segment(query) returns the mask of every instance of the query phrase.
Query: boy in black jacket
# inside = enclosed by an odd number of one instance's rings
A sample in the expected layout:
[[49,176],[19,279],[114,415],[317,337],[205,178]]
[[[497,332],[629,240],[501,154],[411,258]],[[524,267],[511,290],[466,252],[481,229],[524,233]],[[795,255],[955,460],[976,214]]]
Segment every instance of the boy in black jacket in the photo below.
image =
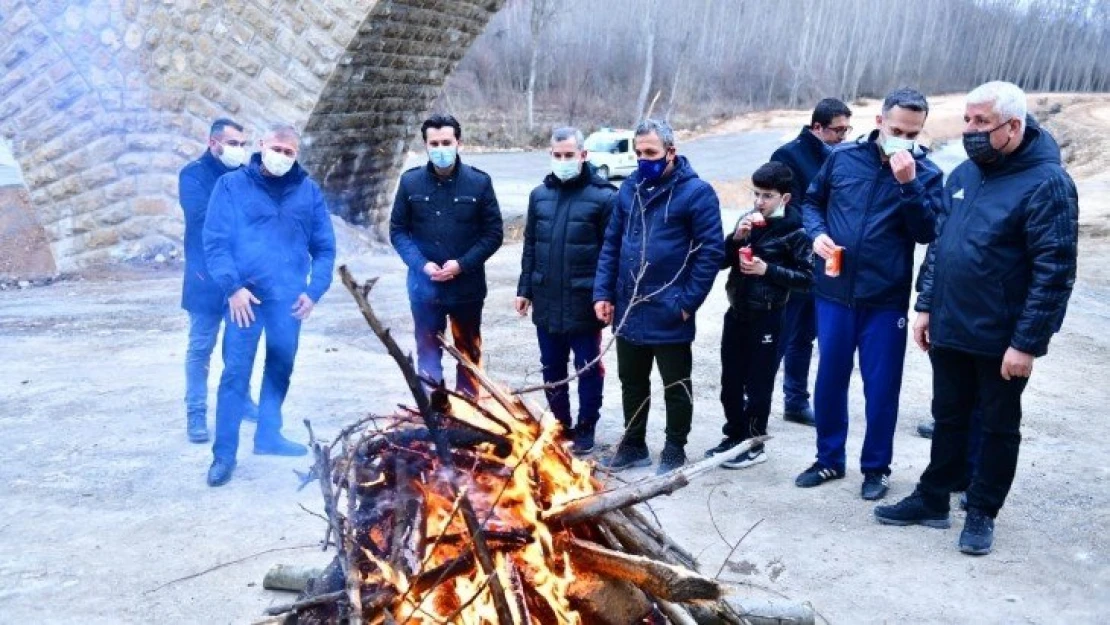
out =
[[[734,232],[726,237],[726,257],[721,269],[731,269],[726,286],[730,307],[724,317],[721,350],[722,369],[721,398],[725,413],[724,440],[706,452],[707,456],[727,452],[749,438],[765,435],[771,403],[782,314],[792,290],[808,290],[812,280],[812,243],[796,221],[785,219],[786,205],[790,202],[793,174],[787,166],[777,162],[768,162],[752,175],[754,208],[740,218]],[[722,464],[726,468],[744,468],[767,460],[760,443]]]

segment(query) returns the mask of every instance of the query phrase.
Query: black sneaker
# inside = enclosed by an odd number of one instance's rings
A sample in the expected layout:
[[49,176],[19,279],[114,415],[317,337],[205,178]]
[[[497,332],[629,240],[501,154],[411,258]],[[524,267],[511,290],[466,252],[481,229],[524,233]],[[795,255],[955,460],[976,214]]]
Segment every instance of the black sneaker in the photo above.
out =
[[889,525],[901,526],[918,525],[941,529],[946,529],[950,527],[950,519],[947,512],[941,512],[928,507],[924,498],[915,490],[912,494],[895,504],[877,506],[874,510],[874,515],[879,523]]
[[657,475],[661,475],[679,468],[685,464],[687,459],[683,447],[671,442],[666,442],[660,456],[660,462],[656,472]]
[[933,438],[935,426],[935,421],[931,420],[930,421],[918,423],[917,432],[922,438],[931,439]]
[[187,436],[189,441],[193,443],[206,443],[209,439],[209,432],[207,428],[205,414],[189,414],[187,417]]
[[795,485],[804,488],[816,487],[828,481],[844,478],[844,470],[838,470],[830,468],[824,467],[818,463],[815,463],[796,477]]
[[580,425],[574,431],[573,443],[571,449],[572,454],[576,456],[583,456],[587,455],[593,451],[595,446],[595,428],[592,426]]
[[715,455],[729,451],[744,441],[742,439],[730,437],[724,437],[719,444],[705,452],[705,457],[711,457]]
[[724,462],[721,466],[728,469],[741,469],[765,462],[767,459],[764,446],[761,445],[741,452],[733,458]]
[[651,466],[650,454],[646,445],[641,446],[621,444],[618,447],[614,455],[602,461],[601,465],[613,472],[618,472],[630,468]]
[[883,473],[871,472],[873,473],[866,473],[861,488],[861,497],[865,500],[876,500],[880,499],[886,495],[889,489],[889,477]]
[[813,411],[811,407],[808,406],[801,410],[784,410],[783,417],[785,421],[796,423],[813,427],[815,424],[815,419]]
[[236,464],[235,460],[229,460],[214,459],[207,475],[207,484],[211,487],[216,487],[224,485],[230,480]]
[[961,552],[970,555],[985,555],[990,553],[992,549],[994,526],[994,519],[975,508],[969,508],[963,529],[959,538],[958,546]]

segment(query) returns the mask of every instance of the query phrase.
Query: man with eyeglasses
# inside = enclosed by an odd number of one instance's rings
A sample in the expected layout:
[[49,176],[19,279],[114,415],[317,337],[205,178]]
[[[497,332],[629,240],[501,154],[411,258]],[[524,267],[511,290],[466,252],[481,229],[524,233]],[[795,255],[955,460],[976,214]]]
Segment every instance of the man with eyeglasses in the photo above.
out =
[[848,391],[856,353],[863,382],[867,428],[859,461],[864,478],[860,493],[864,500],[876,500],[887,494],[907,337],[907,315],[911,287],[915,244],[928,244],[935,238],[936,217],[943,204],[942,172],[916,143],[930,109],[923,93],[903,87],[888,94],[876,119],[877,130],[833,152],[808,187],[803,209],[804,224],[820,260],[815,270],[815,301],[819,359],[814,395],[817,448],[817,460],[794,481],[798,487],[814,487],[845,476],[848,425]]
[[[781,333],[775,367],[776,372],[780,362],[783,368],[783,393],[784,401],[783,418],[788,421],[811,426],[815,424],[810,399],[808,380],[814,340],[816,336],[814,302],[811,292],[807,289],[792,291],[782,314]],[[812,113],[810,125],[803,128],[797,137],[774,152],[769,160],[785,164],[794,175],[791,196],[795,200],[787,205],[786,221],[801,227],[802,221],[800,206],[810,183],[831,152],[831,146],[841,143],[852,130],[850,125],[851,109],[843,102],[834,98],[826,98],[819,101]]]
[[[210,198],[218,179],[225,174],[239,168],[246,159],[244,127],[228,118],[219,118],[211,126],[206,150],[201,157],[187,164],[179,173],[179,202],[184,212],[185,230],[184,240],[185,262],[181,307],[189,313],[189,331],[186,355],[186,393],[187,438],[194,443],[203,443],[209,440],[207,421],[208,378],[211,357],[227,305],[226,299],[209,274],[205,262],[202,234]],[[257,406],[250,400],[248,384],[244,404],[244,418],[252,421],[256,418]]]
[[264,329],[266,338],[266,353],[253,450],[256,455],[300,456],[307,453],[306,447],[282,436],[282,405],[288,392],[302,325],[331,284],[335,257],[335,239],[330,216],[321,189],[298,163],[300,136],[291,125],[276,125],[268,131],[248,165],[219,179],[214,190],[204,228],[205,257],[211,276],[229,303],[223,345],[224,369],[219,386],[213,460],[207,478],[209,486],[225,485],[235,469],[244,394],[249,381],[254,354]]

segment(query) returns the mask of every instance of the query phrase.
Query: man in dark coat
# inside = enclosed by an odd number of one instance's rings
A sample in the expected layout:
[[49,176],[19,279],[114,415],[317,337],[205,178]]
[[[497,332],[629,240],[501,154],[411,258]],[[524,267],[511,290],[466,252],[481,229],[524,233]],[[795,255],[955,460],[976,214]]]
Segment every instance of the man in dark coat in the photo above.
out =
[[[907,335],[906,322],[911,288],[915,244],[930,243],[935,236],[936,213],[943,200],[942,173],[915,141],[926,120],[929,106],[923,94],[912,89],[896,89],[884,99],[881,114],[876,117],[878,128],[867,137],[835,149],[808,188],[803,209],[806,230],[814,242],[814,251],[822,260],[814,273],[819,359],[814,399],[817,440],[817,461],[794,480],[798,487],[813,487],[844,476],[848,427],[848,391],[857,350],[864,389],[867,427],[860,456],[860,467],[864,477],[860,495],[869,501],[883,497],[888,489]],[[839,254],[843,266],[838,275],[829,275],[828,262]]]
[[710,185],[699,178],[685,157],[677,155],[673,130],[665,121],[646,119],[638,125],[633,138],[639,167],[620,187],[599,260],[594,289],[595,311],[599,320],[611,324],[616,335],[618,371],[622,386],[625,432],[615,454],[604,463],[613,471],[652,464],[645,437],[651,394],[650,374],[656,361],[663,381],[667,420],[665,446],[660,456],[659,474],[681,467],[686,462],[685,446],[692,422],[692,343],[695,337],[694,315],[708,295],[724,256],[723,234],[718,197]]
[[1076,275],[1078,230],[1078,199],[1075,185],[1062,166],[1058,146],[1049,133],[1027,117],[1026,95],[1014,84],[999,81],[983,84],[967,95],[963,141],[969,159],[954,169],[945,186],[945,209],[940,219],[938,237],[928,250],[915,309],[914,339],[929,354],[933,370],[933,411],[936,421],[929,462],[914,493],[894,506],[878,506],[874,514],[883,524],[949,527],[949,495],[964,480],[971,415],[978,408],[982,426],[980,455],[967,495],[967,516],[959,541],[960,551],[977,556],[991,552],[995,516],[1003,505],[1015,475],[1020,442],[1021,398],[1037,357],[1046,355],[1051,336],[1061,328]]
[[[481,319],[487,288],[484,265],[503,242],[503,222],[490,177],[485,172],[463,163],[458,155],[462,134],[460,123],[453,116],[436,114],[424,121],[421,130],[430,161],[424,166],[410,169],[401,176],[390,219],[390,241],[408,267],[407,283],[415,330],[419,374],[437,382],[443,382],[442,347],[437,336],[445,333],[449,321],[455,346],[475,365],[481,365]],[[457,368],[456,389],[477,397],[477,383],[461,364]]]
[[335,255],[335,237],[321,189],[296,162],[300,143],[299,133],[291,126],[280,125],[271,129],[261,141],[261,148],[246,167],[220,178],[212,195],[204,230],[205,256],[209,272],[229,303],[223,344],[224,368],[219,387],[213,461],[208,474],[208,485],[217,487],[229,481],[236,464],[242,405],[259,339],[265,329],[266,355],[253,450],[255,454],[294,456],[307,454],[306,447],[282,437],[282,406],[288,391],[299,340],[300,327],[331,284]]
[[[201,443],[209,440],[207,421],[208,378],[211,355],[217,340],[227,303],[223,293],[210,276],[205,263],[203,241],[203,230],[210,197],[218,179],[223,175],[239,168],[246,160],[244,127],[229,119],[222,118],[214,121],[211,127],[206,151],[201,157],[187,164],[179,173],[179,200],[184,213],[185,231],[184,239],[185,263],[181,307],[189,313],[189,336],[186,357],[186,387],[187,435],[190,442]],[[257,407],[249,399],[249,385],[245,402],[245,418],[255,420]]]
[[[841,143],[852,129],[850,125],[851,111],[846,104],[836,98],[826,98],[819,102],[812,113],[810,125],[803,128],[797,137],[774,152],[769,160],[784,164],[790,168],[794,177],[790,195],[793,200],[786,207],[786,220],[802,227],[801,205],[809,184],[831,152],[831,146]],[[814,426],[814,419],[808,387],[808,380],[814,340],[816,336],[814,298],[808,290],[792,292],[782,312],[781,337],[778,343],[777,362],[782,362],[783,376],[784,420]]]
[[595,428],[602,404],[604,371],[600,356],[602,326],[593,311],[593,290],[598,260],[616,189],[587,162],[583,134],[575,128],[558,128],[551,137],[551,171],[530,195],[515,308],[522,317],[531,308],[539,343],[544,384],[553,384],[568,378],[568,358],[573,351],[578,388],[579,410],[576,427],[571,422],[568,384],[545,389],[551,411],[563,426],[564,433],[573,439],[572,452],[581,456],[593,451]]

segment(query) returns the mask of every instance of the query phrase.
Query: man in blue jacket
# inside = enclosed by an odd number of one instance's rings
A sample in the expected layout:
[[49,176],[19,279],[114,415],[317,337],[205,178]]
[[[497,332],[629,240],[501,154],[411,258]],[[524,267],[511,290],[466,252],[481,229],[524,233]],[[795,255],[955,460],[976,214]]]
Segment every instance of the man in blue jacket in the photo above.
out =
[[246,167],[220,178],[212,195],[204,229],[205,258],[210,273],[229,303],[223,348],[224,366],[218,393],[214,458],[208,473],[208,485],[217,487],[229,481],[236,463],[243,400],[250,377],[253,358],[263,329],[266,337],[266,355],[254,443],[254,454],[297,456],[307,453],[306,447],[282,437],[282,405],[288,391],[298,345],[300,327],[331,284],[335,255],[335,237],[322,191],[297,162],[300,138],[292,126],[278,125],[262,138],[260,150]]
[[[503,243],[503,222],[490,177],[485,172],[463,163],[458,155],[462,137],[461,124],[452,116],[435,114],[424,121],[420,129],[430,161],[424,166],[410,169],[401,176],[390,219],[390,241],[408,267],[407,283],[415,330],[419,373],[437,383],[443,382],[442,349],[438,336],[445,333],[449,319],[455,347],[474,364],[481,365],[481,317],[487,290],[484,265]],[[457,367],[456,389],[477,397],[477,383],[461,364]]]
[[708,295],[724,256],[724,239],[718,199],[713,187],[699,178],[685,157],[677,155],[673,130],[665,121],[646,119],[638,125],[633,136],[638,168],[620,187],[606,233],[594,286],[595,313],[600,321],[612,324],[617,340],[618,375],[621,381],[625,432],[614,455],[604,464],[614,471],[651,464],[646,438],[646,426],[650,405],[650,374],[656,361],[663,381],[667,420],[665,445],[660,457],[659,474],[681,467],[686,461],[685,447],[692,422],[692,343],[695,337],[694,315]]
[[[192,443],[208,442],[207,411],[209,365],[226,307],[226,299],[207,271],[204,257],[203,228],[210,198],[219,177],[240,167],[246,159],[244,128],[230,119],[220,118],[211,125],[207,149],[201,157],[187,164],[179,173],[179,200],[185,216],[185,263],[181,307],[188,312],[190,324],[186,363],[186,386],[187,436]],[[245,401],[245,418],[255,420],[257,407],[249,399],[249,386]]]
[[[942,202],[942,173],[915,142],[929,113],[926,98],[918,91],[905,88],[892,91],[884,100],[881,114],[876,117],[878,129],[856,142],[835,149],[808,188],[803,210],[806,230],[814,242],[814,251],[822,260],[815,270],[815,296],[819,360],[814,396],[817,443],[817,461],[794,481],[798,487],[813,487],[844,476],[846,461],[845,447],[848,431],[848,389],[857,349],[864,390],[867,427],[859,464],[864,477],[860,496],[871,501],[885,496],[888,488],[907,334],[906,317],[910,294],[915,243],[930,243],[935,235],[936,213]],[[826,271],[830,258],[840,253],[842,270],[835,278]]]
[[[834,98],[825,98],[818,102],[811,116],[811,124],[803,128],[797,137],[774,152],[769,160],[786,164],[794,175],[791,197],[795,200],[786,206],[786,221],[802,226],[801,204],[810,183],[831,152],[831,146],[841,143],[852,129],[850,125],[851,109],[843,102]],[[814,340],[816,336],[814,303],[812,293],[807,290],[792,292],[782,313],[781,338],[779,342],[776,366],[781,362],[783,371],[784,420],[811,426],[815,425],[808,387],[809,372]]]
[[971,416],[977,411],[981,420],[981,449],[967,496],[967,515],[958,548],[966,554],[981,555],[991,552],[995,517],[1004,503],[1015,476],[1020,441],[1021,397],[1031,375],[1035,358],[1046,354],[1050,339],[1062,324],[1076,275],[1078,230],[1078,198],[1074,183],[1062,167],[1059,148],[1052,136],[1027,115],[1027,96],[1014,84],[999,81],[983,84],[967,95],[963,141],[969,159],[954,169],[945,186],[946,209],[941,215],[938,238],[929,248],[922,271],[914,331],[915,342],[929,354],[933,370],[933,412],[936,422],[929,462],[914,493],[895,505],[877,507],[874,514],[882,524],[949,527],[949,495],[964,480]]

